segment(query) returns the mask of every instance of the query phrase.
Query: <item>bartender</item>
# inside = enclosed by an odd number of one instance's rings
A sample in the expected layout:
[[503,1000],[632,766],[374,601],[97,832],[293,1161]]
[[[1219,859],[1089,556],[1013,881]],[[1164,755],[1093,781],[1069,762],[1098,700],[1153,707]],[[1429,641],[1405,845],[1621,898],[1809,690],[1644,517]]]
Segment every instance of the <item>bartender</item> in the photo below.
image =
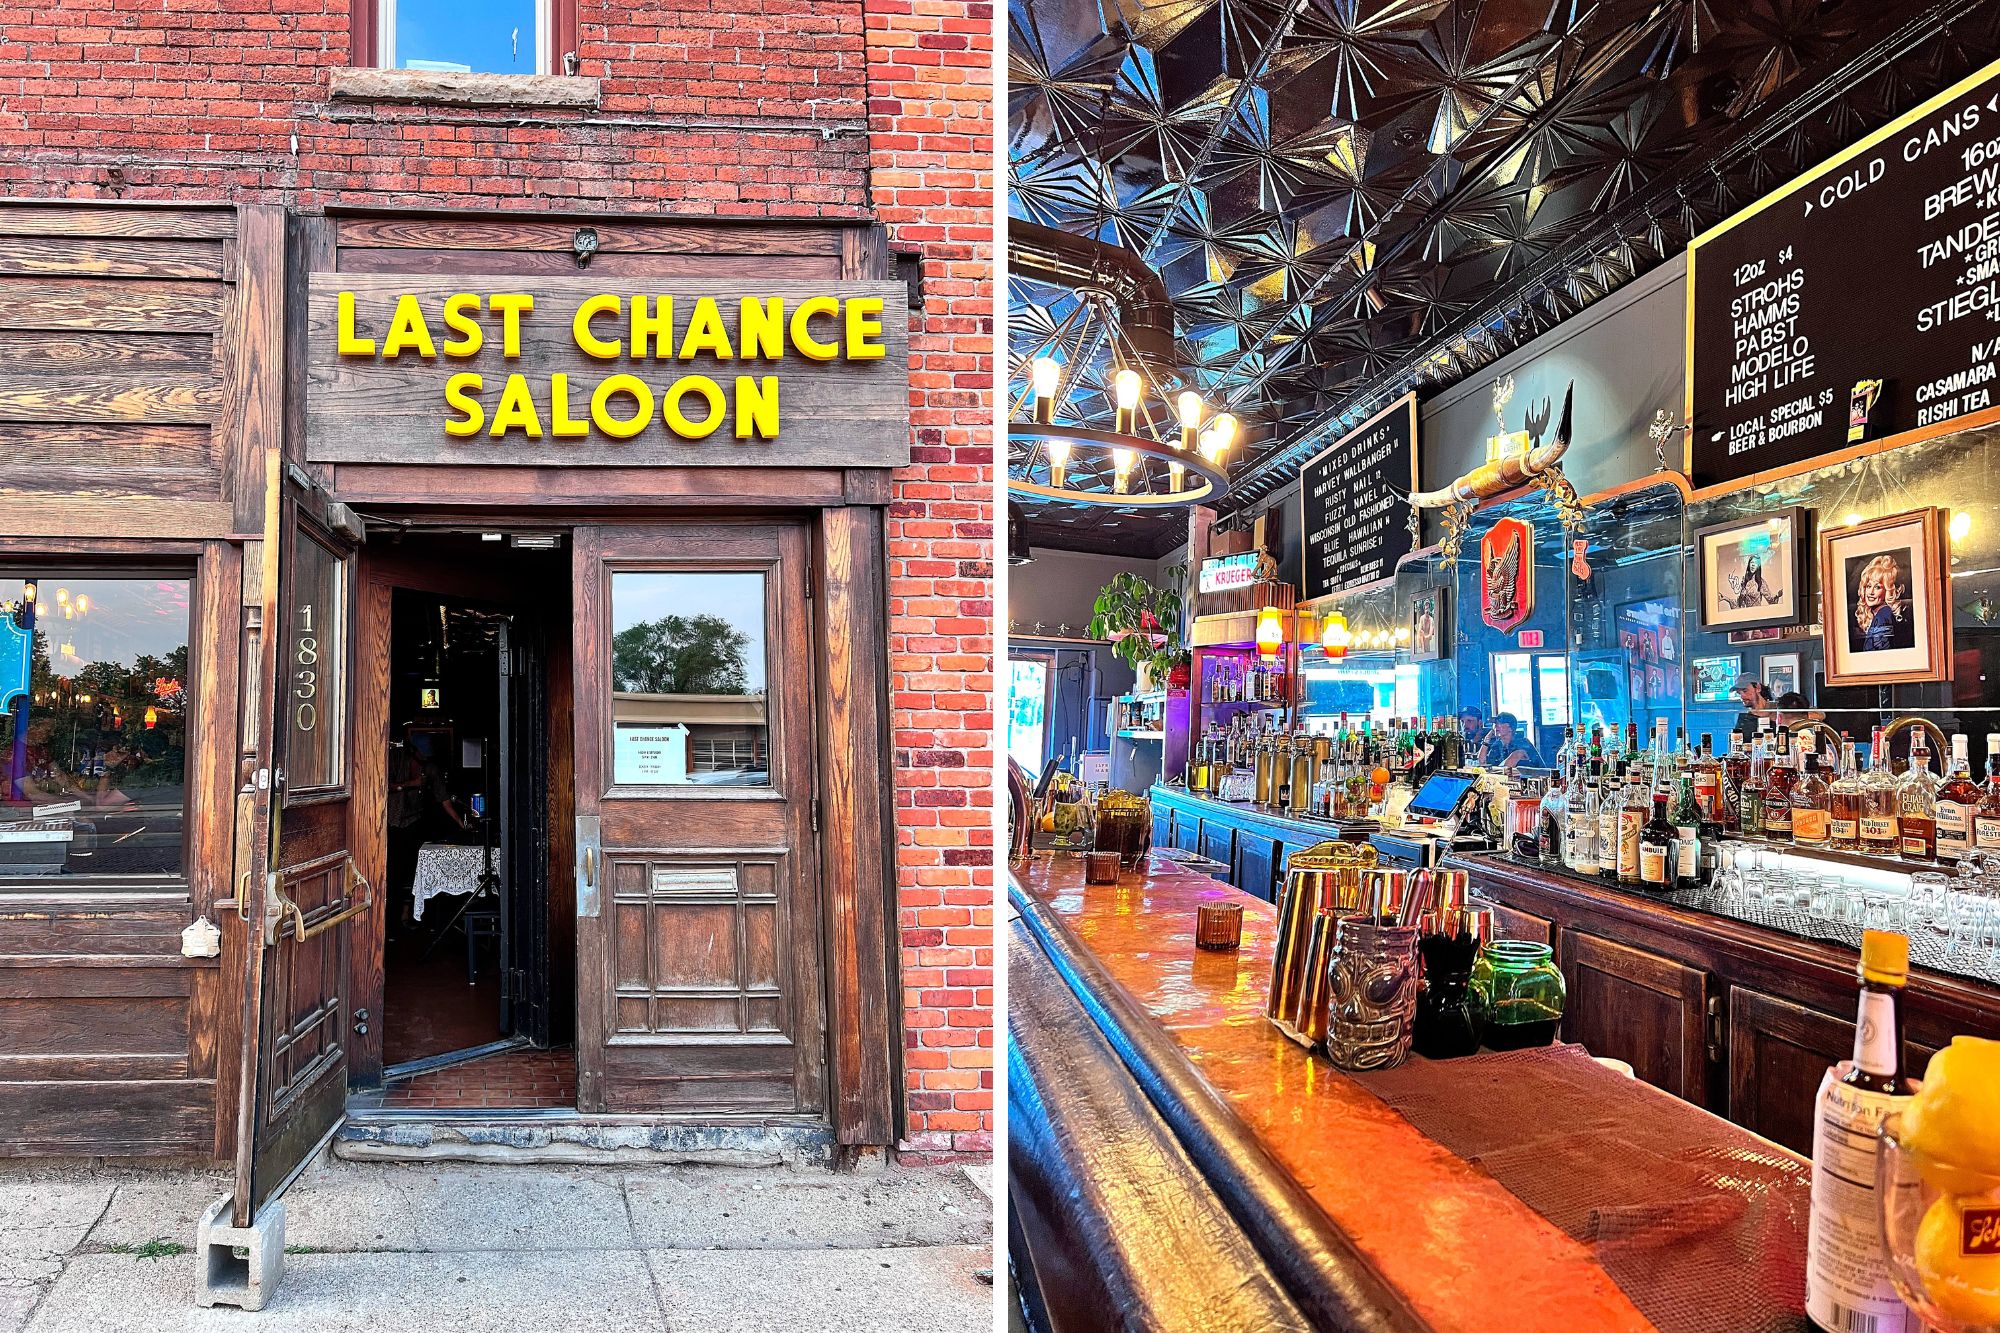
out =
[[1732,729],[1748,742],[1758,735],[1759,722],[1767,722],[1773,726],[1781,725],[1777,713],[1777,705],[1766,686],[1755,676],[1743,675],[1736,680],[1732,691],[1746,710],[1738,715]]
[[1482,753],[1488,739],[1483,712],[1479,707],[1468,705],[1458,712],[1459,731],[1464,749],[1468,757],[1477,757]]

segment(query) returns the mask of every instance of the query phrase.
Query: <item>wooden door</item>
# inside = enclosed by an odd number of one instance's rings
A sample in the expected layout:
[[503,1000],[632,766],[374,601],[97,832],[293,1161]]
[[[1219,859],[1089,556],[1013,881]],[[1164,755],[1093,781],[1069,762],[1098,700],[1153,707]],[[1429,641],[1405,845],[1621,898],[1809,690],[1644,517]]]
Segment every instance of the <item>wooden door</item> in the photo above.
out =
[[1567,989],[1563,1028],[1564,1040],[1583,1044],[1592,1055],[1621,1059],[1631,1064],[1637,1077],[1700,1106],[1707,1103],[1708,1035],[1708,974],[1658,954],[1617,943],[1574,929],[1562,930],[1559,952]]
[[[1827,1069],[1853,1055],[1855,1021],[1749,988],[1734,986],[1729,988],[1727,1033],[1728,1117],[1741,1126],[1808,1156],[1812,1152],[1814,1096]],[[1934,1049],[1905,1036],[1905,1070],[1922,1071]]]
[[797,524],[749,523],[579,528],[574,555],[579,1101],[584,1111],[825,1114],[825,1047],[820,890],[813,836],[816,816],[806,530]]
[[246,975],[243,1069],[233,1209],[236,1225],[247,1225],[267,1200],[282,1189],[342,1115],[347,1092],[348,1023],[348,923],[373,907],[372,891],[357,871],[348,844],[351,773],[349,728],[350,632],[349,596],[359,524],[273,449],[267,459],[265,520],[254,614],[247,628],[249,683],[244,702],[249,750],[238,805],[238,902],[248,920],[251,949]]

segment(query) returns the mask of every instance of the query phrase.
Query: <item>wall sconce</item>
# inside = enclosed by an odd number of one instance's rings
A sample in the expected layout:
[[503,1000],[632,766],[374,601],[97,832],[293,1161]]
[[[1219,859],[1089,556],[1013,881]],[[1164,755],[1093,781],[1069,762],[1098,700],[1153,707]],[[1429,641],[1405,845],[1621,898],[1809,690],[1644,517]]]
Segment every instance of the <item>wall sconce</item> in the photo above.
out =
[[1343,659],[1348,653],[1352,638],[1345,616],[1337,610],[1328,613],[1323,623],[1321,645],[1325,656],[1333,660]]
[[1260,613],[1256,631],[1256,643],[1259,654],[1265,658],[1276,657],[1284,643],[1284,632],[1281,612],[1275,607],[1265,606]]

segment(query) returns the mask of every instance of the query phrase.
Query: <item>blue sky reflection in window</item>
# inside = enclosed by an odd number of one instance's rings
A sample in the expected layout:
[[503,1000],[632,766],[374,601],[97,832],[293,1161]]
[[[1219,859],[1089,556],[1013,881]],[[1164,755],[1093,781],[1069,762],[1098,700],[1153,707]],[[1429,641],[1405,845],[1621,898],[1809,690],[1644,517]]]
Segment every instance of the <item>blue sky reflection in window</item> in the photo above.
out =
[[547,0],[384,0],[383,7],[393,22],[393,66],[417,70],[511,74],[551,73],[537,54],[544,27]]

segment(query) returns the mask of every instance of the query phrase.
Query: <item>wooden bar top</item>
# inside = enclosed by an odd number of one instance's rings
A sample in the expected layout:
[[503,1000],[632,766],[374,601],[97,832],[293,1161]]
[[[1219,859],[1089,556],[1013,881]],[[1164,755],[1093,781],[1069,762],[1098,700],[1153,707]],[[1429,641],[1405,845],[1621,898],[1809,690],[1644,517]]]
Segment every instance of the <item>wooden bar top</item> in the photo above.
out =
[[[1195,1070],[1217,1091],[1254,1138],[1425,1321],[1437,1329],[1470,1333],[1651,1329],[1651,1325],[1587,1251],[1482,1171],[1423,1134],[1363,1087],[1285,1038],[1263,1016],[1277,914],[1271,904],[1151,856],[1113,885],[1085,885],[1080,855],[1039,855],[1013,872],[1018,889],[1038,900],[1142,1010],[1159,1022]],[[1196,906],[1215,899],[1241,902],[1244,915],[1243,944],[1235,952],[1205,953],[1192,945]]]

